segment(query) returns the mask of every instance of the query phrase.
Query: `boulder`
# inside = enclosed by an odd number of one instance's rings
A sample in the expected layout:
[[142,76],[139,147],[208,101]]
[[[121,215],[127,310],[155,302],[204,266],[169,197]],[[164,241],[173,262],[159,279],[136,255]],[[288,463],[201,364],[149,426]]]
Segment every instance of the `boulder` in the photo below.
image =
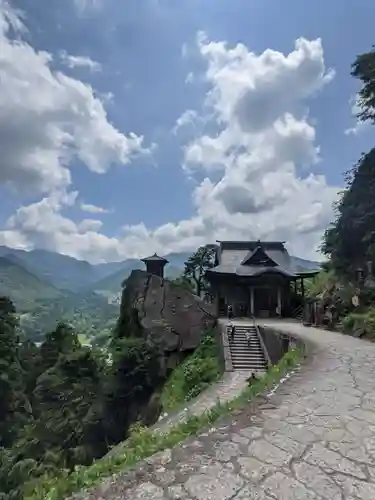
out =
[[169,369],[173,368],[199,345],[204,330],[213,328],[216,323],[216,319],[214,306],[205,302],[185,288],[166,279],[153,275],[141,270],[133,270],[129,277],[123,284],[118,330],[119,336],[128,336],[133,335],[146,337],[156,343],[164,354],[164,365]]

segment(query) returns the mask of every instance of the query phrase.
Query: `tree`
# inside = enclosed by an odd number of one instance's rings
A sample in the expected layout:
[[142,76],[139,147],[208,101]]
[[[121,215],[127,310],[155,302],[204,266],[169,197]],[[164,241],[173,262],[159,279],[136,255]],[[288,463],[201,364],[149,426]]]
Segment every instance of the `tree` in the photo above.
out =
[[[351,280],[355,277],[355,272],[358,267],[364,267],[367,261],[374,261],[375,255],[375,149],[372,149],[369,153],[363,154],[359,161],[346,175],[346,187],[335,207],[336,213],[336,219],[326,231],[324,235],[322,247],[323,253],[330,257],[333,269],[339,275]],[[358,118],[362,121],[370,121],[375,123],[375,47],[372,51],[358,56],[352,67],[352,75],[360,80],[363,85],[358,94],[358,101],[359,109]]]
[[22,369],[19,362],[18,353],[17,319],[15,314],[16,310],[11,300],[6,297],[0,297],[0,406],[0,446],[6,447],[11,446],[24,422],[30,409],[23,390],[23,386]]
[[358,103],[360,110],[357,117],[362,121],[366,121],[368,120],[375,123],[375,45],[371,51],[358,56],[352,66],[352,70],[351,74],[362,81],[363,85],[358,94]]
[[159,346],[144,338],[115,338],[111,344],[112,366],[107,380],[106,397],[106,406],[105,421],[107,425],[107,433],[110,444],[117,443],[125,438],[130,425],[134,423],[139,417],[141,412],[148,404],[152,395],[160,389],[165,380],[165,369],[162,363],[163,357]]
[[42,374],[37,380],[33,395],[38,415],[43,417],[38,421],[34,422],[32,431],[33,439],[29,440],[29,451],[24,450],[25,455],[47,463],[46,450],[54,453],[53,460],[61,467],[66,466],[70,468],[77,464],[89,464],[92,460],[106,452],[104,429],[101,420],[98,416],[99,400],[102,393],[101,389],[100,370],[90,349],[86,347],[80,347],[59,355],[57,363]]
[[193,283],[196,295],[201,296],[202,292],[207,291],[209,286],[205,276],[207,270],[214,267],[217,248],[217,245],[205,245],[198,248],[198,249],[185,263],[185,267],[183,275],[188,280]]
[[190,280],[185,276],[180,276],[170,281],[175,285],[178,286],[192,293],[194,293],[194,288]]
[[56,364],[60,354],[72,351],[81,347],[78,336],[72,328],[61,321],[54,331],[46,335],[45,339],[41,346],[40,350],[42,359],[43,369],[46,370]]

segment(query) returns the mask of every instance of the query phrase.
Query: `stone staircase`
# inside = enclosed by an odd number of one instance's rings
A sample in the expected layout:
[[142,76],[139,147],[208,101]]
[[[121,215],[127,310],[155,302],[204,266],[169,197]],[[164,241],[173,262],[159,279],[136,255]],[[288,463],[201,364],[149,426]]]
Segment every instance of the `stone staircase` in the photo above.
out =
[[[256,331],[256,327],[247,325],[245,326],[236,325],[235,329],[234,340],[228,338],[233,370],[243,370],[257,372],[265,372],[267,368],[267,362],[259,339]],[[246,331],[251,334],[250,342],[249,343],[246,337]]]

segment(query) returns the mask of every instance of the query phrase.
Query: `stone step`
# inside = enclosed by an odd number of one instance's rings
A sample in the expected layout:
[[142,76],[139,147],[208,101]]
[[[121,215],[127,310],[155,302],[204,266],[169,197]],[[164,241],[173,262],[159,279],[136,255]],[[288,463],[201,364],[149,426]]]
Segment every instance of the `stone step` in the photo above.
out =
[[261,346],[254,344],[254,345],[242,344],[244,345],[238,344],[234,345],[229,345],[230,349],[237,348],[237,349],[250,350],[255,350],[263,352]]
[[[240,340],[247,340],[247,336],[243,335],[235,334],[233,337],[229,335],[228,336],[229,339]],[[259,343],[260,342],[257,336],[256,335],[252,335],[248,338],[251,340],[255,341]]]
[[257,364],[261,364],[266,366],[266,364],[264,360],[260,358],[255,358],[239,357],[236,357],[232,358],[232,364],[236,364],[241,363],[250,365]]
[[263,358],[263,352],[259,350],[255,350],[245,349],[247,350],[241,349],[232,349],[230,350],[232,354],[246,354],[252,356],[262,356]]
[[252,356],[262,356],[263,358],[263,354],[262,351],[256,350],[247,350],[237,349],[233,349],[232,348],[231,353],[235,355],[238,354],[246,354]]
[[231,353],[232,360],[235,359],[240,359],[257,360],[261,360],[265,362],[265,360],[263,356],[259,354],[253,354],[237,352],[238,353]]
[[268,369],[264,366],[256,365],[251,365],[251,366],[247,364],[241,364],[237,365],[232,365],[234,370],[238,370],[251,371],[249,372],[256,371],[262,371],[266,372],[267,370]]
[[243,360],[239,359],[240,360],[233,360],[232,364],[233,366],[240,365],[246,365],[250,367],[257,366],[261,366],[266,367],[266,365],[264,362],[260,361],[256,361],[252,360],[252,361],[247,360]]
[[235,349],[231,349],[230,351],[232,355],[237,355],[237,354],[241,355],[242,354],[252,356],[264,357],[263,354],[263,352],[259,350],[249,350]]
[[261,346],[255,344],[249,346],[249,344],[233,344],[228,347],[231,349],[240,349],[246,351],[256,351],[263,352]]
[[234,357],[236,358],[232,358],[232,363],[238,363],[257,364],[261,364],[266,365],[264,359],[258,358],[252,358]]
[[261,343],[255,327],[243,326],[236,326],[233,338],[228,332],[229,347],[233,369],[236,370],[243,370],[263,372],[267,371],[267,365]]
[[245,341],[231,341],[229,345],[232,346],[236,345],[245,347],[246,348],[250,346],[250,347],[255,346],[257,346],[261,348],[261,346],[258,342],[250,341],[251,342]]

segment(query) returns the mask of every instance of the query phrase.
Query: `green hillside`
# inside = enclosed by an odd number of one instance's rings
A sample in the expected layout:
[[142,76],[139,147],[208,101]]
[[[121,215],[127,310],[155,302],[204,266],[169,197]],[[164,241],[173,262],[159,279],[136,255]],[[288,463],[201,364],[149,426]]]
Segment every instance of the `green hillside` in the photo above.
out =
[[5,295],[10,297],[14,302],[18,310],[26,311],[34,308],[38,300],[45,299],[56,299],[61,295],[61,291],[57,289],[50,283],[40,278],[35,274],[23,267],[20,263],[5,257],[0,257],[0,295]]
[[48,332],[52,331],[60,321],[68,323],[76,329],[76,331],[83,335],[94,343],[100,343],[102,339],[107,338],[110,330],[114,326],[119,313],[119,305],[110,303],[106,297],[93,293],[70,293],[56,299],[43,300],[39,300],[31,311],[21,315],[21,327],[26,337],[34,341],[39,341]]

